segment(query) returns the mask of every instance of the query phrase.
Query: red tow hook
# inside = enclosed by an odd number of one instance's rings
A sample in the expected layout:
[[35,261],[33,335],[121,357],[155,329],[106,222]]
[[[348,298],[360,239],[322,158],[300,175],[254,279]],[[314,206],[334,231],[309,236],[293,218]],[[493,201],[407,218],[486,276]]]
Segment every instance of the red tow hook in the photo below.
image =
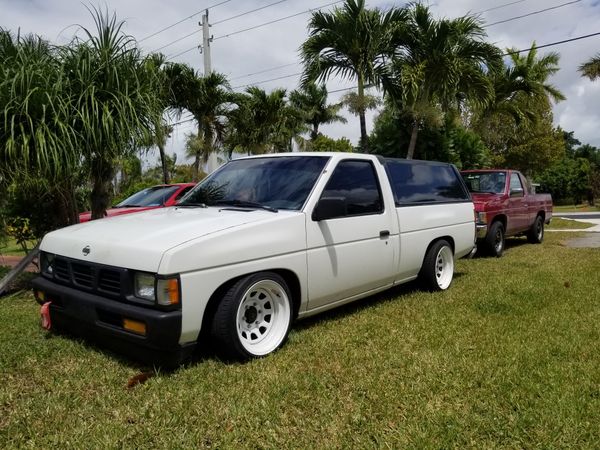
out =
[[51,329],[51,325],[50,308],[51,302],[47,302],[43,303],[40,310],[41,320],[41,325],[44,329],[49,330]]

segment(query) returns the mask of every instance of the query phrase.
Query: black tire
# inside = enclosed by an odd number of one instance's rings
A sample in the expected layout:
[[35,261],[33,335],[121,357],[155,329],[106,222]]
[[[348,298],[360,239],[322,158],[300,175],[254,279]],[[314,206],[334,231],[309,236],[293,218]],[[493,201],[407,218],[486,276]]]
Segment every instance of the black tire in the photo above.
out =
[[544,236],[544,221],[541,215],[538,215],[529,231],[528,231],[527,236],[528,242],[536,244],[542,243]]
[[454,270],[454,254],[451,245],[445,240],[439,240],[432,244],[425,256],[422,267],[419,274],[419,280],[423,288],[431,292],[446,290],[452,282]]
[[292,319],[292,304],[290,291],[284,279],[276,273],[270,272],[260,272],[242,278],[231,285],[226,291],[216,309],[211,325],[211,334],[215,348],[225,358],[243,361],[268,355],[282,346],[285,342],[289,333]]
[[505,245],[505,234],[504,225],[500,222],[496,220],[491,226],[486,236],[485,241],[485,246],[487,253],[491,256],[497,257],[501,257],[504,251]]

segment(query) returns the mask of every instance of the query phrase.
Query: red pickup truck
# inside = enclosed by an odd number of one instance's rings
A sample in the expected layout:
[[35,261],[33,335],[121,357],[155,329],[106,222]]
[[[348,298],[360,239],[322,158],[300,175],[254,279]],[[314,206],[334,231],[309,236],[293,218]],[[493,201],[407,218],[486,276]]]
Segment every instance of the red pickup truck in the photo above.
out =
[[536,194],[528,180],[519,172],[514,170],[502,169],[498,170],[468,170],[460,172],[471,194],[475,207],[478,248],[492,256],[500,257],[504,250],[506,236],[526,235],[529,241],[533,243],[541,243],[544,235],[544,224],[548,224],[552,217],[552,197],[548,194]]

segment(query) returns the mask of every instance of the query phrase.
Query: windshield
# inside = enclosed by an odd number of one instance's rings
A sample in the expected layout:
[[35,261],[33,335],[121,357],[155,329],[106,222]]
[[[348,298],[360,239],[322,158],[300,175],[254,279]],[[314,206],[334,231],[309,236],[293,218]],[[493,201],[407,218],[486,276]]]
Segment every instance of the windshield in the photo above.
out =
[[208,206],[217,205],[230,205],[246,207],[266,207],[280,209],[298,210],[302,207],[329,157],[319,156],[286,156],[284,157],[269,157],[234,160],[230,162],[198,184],[179,204],[184,206],[204,204]]
[[485,193],[500,194],[504,193],[506,182],[506,172],[482,172],[480,173],[463,173],[463,178],[468,188],[471,193]]
[[173,193],[179,189],[179,186],[157,186],[148,188],[134,194],[115,206],[118,208],[125,207],[135,207],[158,206],[162,205],[170,198]]

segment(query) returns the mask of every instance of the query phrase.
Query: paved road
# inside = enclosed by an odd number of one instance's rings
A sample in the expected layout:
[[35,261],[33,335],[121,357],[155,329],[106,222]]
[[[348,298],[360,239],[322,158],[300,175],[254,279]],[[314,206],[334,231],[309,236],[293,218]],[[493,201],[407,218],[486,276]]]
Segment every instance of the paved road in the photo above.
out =
[[585,219],[600,219],[600,212],[582,212],[580,213],[553,213],[553,217],[560,217],[565,218],[582,220]]

